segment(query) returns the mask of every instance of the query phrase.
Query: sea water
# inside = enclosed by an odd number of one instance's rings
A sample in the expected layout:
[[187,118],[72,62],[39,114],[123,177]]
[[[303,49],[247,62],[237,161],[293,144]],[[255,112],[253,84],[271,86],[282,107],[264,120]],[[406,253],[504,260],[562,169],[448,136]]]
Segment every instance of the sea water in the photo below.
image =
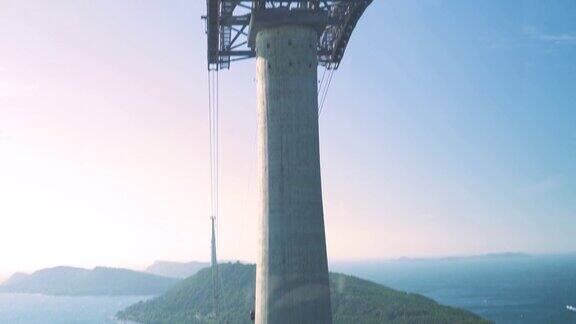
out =
[[[442,304],[466,309],[497,323],[535,323],[576,323],[576,254],[574,255],[470,258],[446,260],[417,260],[362,263],[340,263],[331,265],[331,270],[351,274],[374,281],[399,290],[420,293],[437,301]],[[60,297],[20,294],[0,294],[0,324],[43,324],[47,323],[64,324],[84,324],[116,323],[113,318],[116,312],[132,304],[151,297],[146,296],[102,297]]]
[[576,314],[574,306],[576,305],[576,253],[570,255],[484,257],[438,260],[413,260],[361,263],[333,264],[331,270],[351,274],[374,281],[395,289],[422,294],[440,303],[469,310],[485,318],[504,324],[521,323],[531,324],[552,323],[576,323]]
[[48,296],[36,294],[0,294],[0,324],[114,324],[121,323],[114,320],[114,315],[119,311],[136,302],[150,298],[150,296],[84,296],[80,297],[60,296]]

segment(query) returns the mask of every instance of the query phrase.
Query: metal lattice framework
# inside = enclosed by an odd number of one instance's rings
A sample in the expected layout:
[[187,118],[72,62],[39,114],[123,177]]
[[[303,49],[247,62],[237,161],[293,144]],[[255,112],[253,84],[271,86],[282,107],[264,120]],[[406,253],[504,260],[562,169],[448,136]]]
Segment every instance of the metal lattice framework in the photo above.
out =
[[352,33],[359,19],[373,0],[303,0],[281,1],[251,0],[207,0],[207,15],[203,17],[206,21],[207,45],[208,66],[211,71],[229,67],[231,62],[254,57],[256,53],[250,36],[250,30],[254,22],[254,17],[261,13],[269,13],[273,12],[282,14],[299,13],[305,12],[316,15],[321,21],[321,26],[318,45],[318,57],[319,63],[329,69],[337,69],[343,57]]

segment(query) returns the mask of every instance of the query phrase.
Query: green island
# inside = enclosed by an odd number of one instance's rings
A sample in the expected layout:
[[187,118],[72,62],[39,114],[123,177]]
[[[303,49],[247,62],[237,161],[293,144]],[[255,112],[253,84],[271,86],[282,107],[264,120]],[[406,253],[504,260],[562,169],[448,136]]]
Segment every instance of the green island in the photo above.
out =
[[[492,323],[468,311],[441,305],[434,301],[421,295],[397,291],[372,282],[343,274],[331,273],[330,278],[333,319],[335,324],[352,323],[356,324],[387,323],[409,324],[426,323],[441,324],[446,323],[473,324]],[[214,323],[210,268],[205,268],[194,275],[178,283],[161,296],[137,303],[117,313],[116,319],[148,324]],[[249,316],[254,304],[255,266],[238,263],[228,263],[220,265],[221,287],[221,323],[252,323]]]
[[160,276],[142,272],[124,269],[103,267],[97,267],[93,269],[87,269],[72,267],[61,266],[52,268],[42,269],[30,274],[16,273],[0,285],[0,293],[20,293],[65,296],[110,296],[133,295],[160,295],[176,284],[179,279]]

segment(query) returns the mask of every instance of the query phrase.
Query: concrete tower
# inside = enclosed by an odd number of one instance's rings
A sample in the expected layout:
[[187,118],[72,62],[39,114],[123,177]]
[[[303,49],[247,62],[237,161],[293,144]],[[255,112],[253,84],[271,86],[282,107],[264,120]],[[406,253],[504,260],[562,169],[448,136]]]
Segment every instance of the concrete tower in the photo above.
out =
[[[323,210],[319,154],[317,69],[319,64],[329,69],[337,69],[354,27],[371,0],[309,1],[260,1],[208,0],[207,28],[208,40],[208,60],[210,69],[228,68],[230,62],[236,59],[256,57],[260,201],[259,224],[259,246],[256,277],[256,324],[304,323],[332,323]],[[244,35],[247,48],[239,49],[243,44],[240,40]]]
[[322,203],[319,154],[317,72],[317,57],[316,52],[317,32],[312,28],[302,25],[280,25],[263,28],[256,36],[257,69],[258,129],[260,188],[260,241],[257,262],[256,289],[256,323],[331,323],[330,295]]

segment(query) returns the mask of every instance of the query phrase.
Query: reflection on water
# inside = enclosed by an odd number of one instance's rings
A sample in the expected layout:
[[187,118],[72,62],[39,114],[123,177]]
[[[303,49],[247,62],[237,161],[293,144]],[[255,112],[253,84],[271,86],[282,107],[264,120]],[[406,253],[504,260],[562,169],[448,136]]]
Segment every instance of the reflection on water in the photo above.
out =
[[0,323],[29,324],[43,324],[47,323],[56,324],[114,324],[119,323],[112,318],[116,312],[132,304],[153,297],[151,296],[83,296],[79,297],[65,296],[48,296],[36,294],[0,294]]

